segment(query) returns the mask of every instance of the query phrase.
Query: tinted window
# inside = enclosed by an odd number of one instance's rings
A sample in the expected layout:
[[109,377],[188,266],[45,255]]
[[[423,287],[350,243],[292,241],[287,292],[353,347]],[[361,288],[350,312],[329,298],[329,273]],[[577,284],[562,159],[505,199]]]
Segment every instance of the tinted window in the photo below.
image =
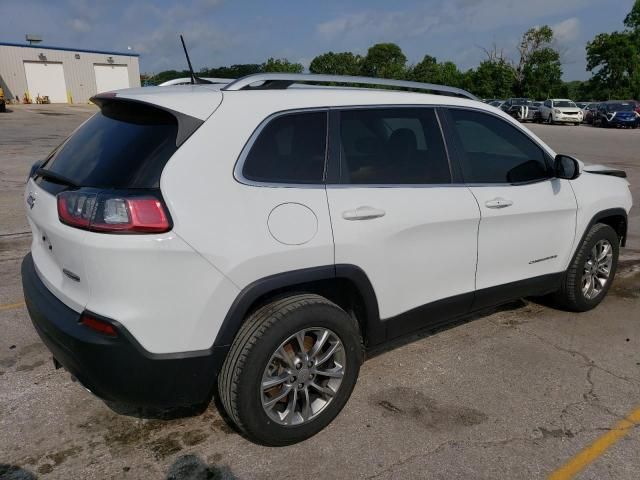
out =
[[524,134],[505,121],[489,114],[452,108],[450,111],[454,130],[461,155],[461,161],[464,179],[468,183],[514,183],[540,180],[549,176],[544,153],[537,145]]
[[178,127],[175,117],[167,112],[151,107],[139,104],[123,102],[113,102],[103,105],[101,111],[92,117],[75,132],[52,156],[44,167],[71,180],[78,185],[85,186],[116,188],[154,188],[159,186],[160,175],[166,163],[176,150],[176,139]]
[[449,166],[439,126],[433,109],[400,108],[402,109],[355,109],[341,112],[340,128],[341,142],[341,183],[364,184],[439,184],[451,182]]
[[243,176],[247,179],[260,182],[283,183],[323,183],[327,130],[327,117],[325,112],[310,112],[284,115],[276,118],[263,128],[248,154],[244,163]]

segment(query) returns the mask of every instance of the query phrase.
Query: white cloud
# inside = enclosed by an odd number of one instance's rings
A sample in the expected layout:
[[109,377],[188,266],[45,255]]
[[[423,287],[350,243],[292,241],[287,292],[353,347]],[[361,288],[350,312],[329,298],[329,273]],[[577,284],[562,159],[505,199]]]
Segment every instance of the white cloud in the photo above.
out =
[[580,33],[580,21],[577,17],[572,17],[551,26],[552,29],[557,40],[562,43],[571,42],[575,40],[579,37]]
[[422,35],[437,27],[441,20],[438,16],[432,15],[423,11],[396,11],[392,12],[372,11],[366,11],[345,15],[316,25],[316,32],[323,40],[333,40],[340,37],[351,40],[363,38],[397,39]]
[[67,22],[69,27],[73,30],[77,32],[83,33],[87,33],[91,31],[91,25],[87,21],[80,18],[73,18]]

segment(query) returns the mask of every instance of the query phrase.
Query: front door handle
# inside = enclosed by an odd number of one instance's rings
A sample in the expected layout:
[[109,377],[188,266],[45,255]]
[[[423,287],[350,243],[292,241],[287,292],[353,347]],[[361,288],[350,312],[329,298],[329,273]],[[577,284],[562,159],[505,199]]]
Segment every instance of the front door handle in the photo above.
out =
[[485,202],[485,206],[488,208],[496,209],[500,209],[508,207],[512,205],[513,205],[513,201],[499,197],[491,200],[489,200]]
[[368,206],[360,206],[359,208],[344,211],[342,215],[345,220],[366,220],[378,218],[384,216],[386,212],[383,210]]

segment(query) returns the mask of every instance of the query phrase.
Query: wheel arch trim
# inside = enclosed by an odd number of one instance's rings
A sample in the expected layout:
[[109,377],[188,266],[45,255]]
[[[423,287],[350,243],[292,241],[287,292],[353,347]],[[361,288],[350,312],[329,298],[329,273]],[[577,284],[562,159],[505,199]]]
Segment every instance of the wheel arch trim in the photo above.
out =
[[337,264],[335,265],[319,266],[279,273],[256,280],[242,289],[233,302],[222,323],[213,345],[215,347],[225,347],[231,345],[247,316],[252,310],[256,302],[272,293],[285,289],[290,289],[300,286],[303,292],[305,285],[321,281],[345,280],[350,282],[361,296],[364,318],[358,318],[364,329],[368,340],[376,343],[384,337],[384,332],[380,324],[379,312],[377,299],[374,289],[365,272],[359,267],[349,264]]
[[601,220],[610,217],[620,216],[624,218],[623,232],[615,232],[620,235],[622,248],[626,245],[626,241],[628,228],[628,215],[626,210],[620,207],[617,208],[611,208],[602,210],[594,214],[582,232],[579,241],[575,243],[569,263],[571,265],[579,249],[592,226],[599,222]]

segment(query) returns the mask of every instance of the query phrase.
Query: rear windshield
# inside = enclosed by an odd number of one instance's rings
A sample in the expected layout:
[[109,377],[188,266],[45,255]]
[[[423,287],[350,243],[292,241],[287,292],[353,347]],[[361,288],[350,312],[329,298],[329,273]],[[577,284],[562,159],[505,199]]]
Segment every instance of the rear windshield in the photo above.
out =
[[103,105],[101,111],[92,117],[84,124],[63,144],[53,154],[43,167],[61,175],[78,185],[105,188],[158,188],[161,174],[166,163],[176,150],[176,139],[178,128],[177,119],[169,113],[150,106],[129,102],[110,102]]

